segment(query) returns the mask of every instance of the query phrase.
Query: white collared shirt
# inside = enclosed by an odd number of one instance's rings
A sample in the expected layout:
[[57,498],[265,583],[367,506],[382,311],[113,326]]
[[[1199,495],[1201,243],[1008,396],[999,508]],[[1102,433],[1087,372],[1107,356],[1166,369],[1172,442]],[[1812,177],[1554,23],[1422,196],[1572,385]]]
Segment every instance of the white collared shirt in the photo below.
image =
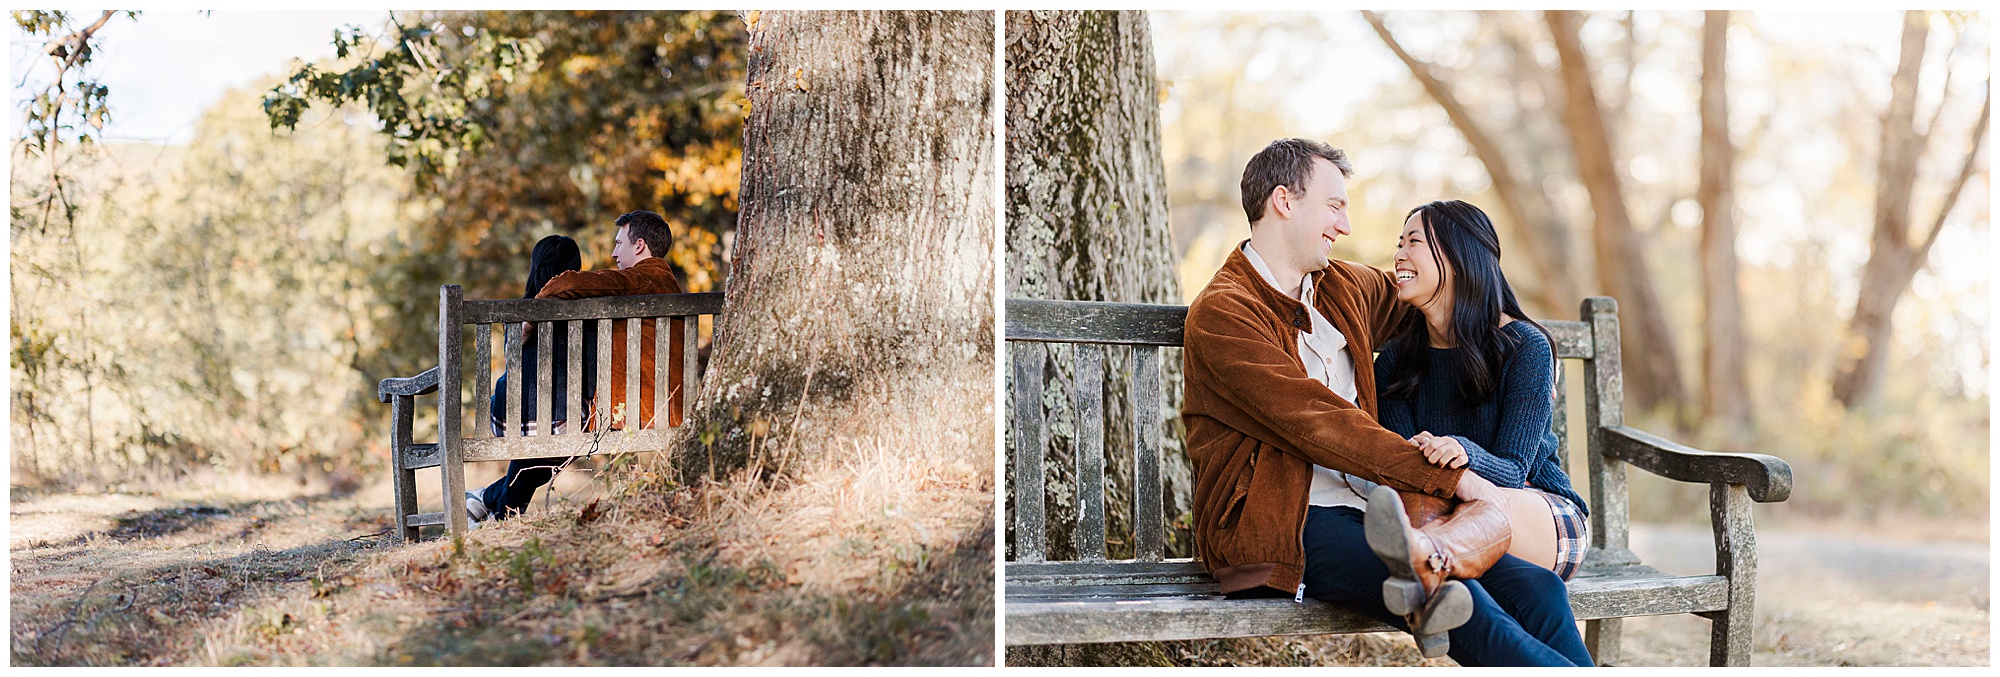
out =
[[[1310,322],[1310,331],[1298,333],[1298,353],[1306,374],[1327,387],[1335,394],[1351,403],[1357,400],[1355,366],[1344,335],[1323,316],[1314,305],[1314,285],[1317,273],[1307,273],[1297,290],[1286,291],[1279,287],[1274,275],[1247,240],[1241,248],[1254,268],[1269,285],[1304,303]],[[1326,506],[1350,506],[1366,511],[1365,495],[1376,485],[1364,479],[1315,464],[1314,475],[1308,498],[1309,505]]]

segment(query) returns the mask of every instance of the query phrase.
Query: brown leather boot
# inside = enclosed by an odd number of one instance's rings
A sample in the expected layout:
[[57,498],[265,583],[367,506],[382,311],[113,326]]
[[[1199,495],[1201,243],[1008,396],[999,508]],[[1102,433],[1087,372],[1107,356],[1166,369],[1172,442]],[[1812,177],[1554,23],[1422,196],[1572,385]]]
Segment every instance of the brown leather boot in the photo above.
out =
[[1397,491],[1402,502],[1411,526],[1420,528],[1452,511],[1452,501],[1419,492]]
[[1426,657],[1442,655],[1450,646],[1442,633],[1468,622],[1473,604],[1468,590],[1448,578],[1476,579],[1505,553],[1511,542],[1511,526],[1503,509],[1484,501],[1460,502],[1454,509],[1446,499],[1380,487],[1370,494],[1365,524],[1368,543],[1392,572],[1383,587],[1385,608],[1404,617]]
[[[1441,516],[1429,519],[1436,498],[1410,499],[1409,495],[1379,486],[1370,496],[1366,534],[1372,550],[1390,567],[1392,575],[1419,580],[1426,595],[1435,592],[1447,578],[1472,579],[1479,577],[1506,552],[1511,543],[1511,524],[1503,507],[1484,501],[1463,501]],[[1406,503],[1415,503],[1424,509],[1414,516],[1405,507]],[[1422,520],[1422,527],[1411,527],[1412,522]]]

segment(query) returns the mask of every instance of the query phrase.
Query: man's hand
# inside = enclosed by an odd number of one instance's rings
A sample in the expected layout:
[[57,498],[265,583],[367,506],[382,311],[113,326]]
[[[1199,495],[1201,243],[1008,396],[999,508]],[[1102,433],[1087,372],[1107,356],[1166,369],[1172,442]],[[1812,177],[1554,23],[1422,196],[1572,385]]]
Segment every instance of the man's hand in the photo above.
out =
[[1446,436],[1436,436],[1424,431],[1411,438],[1412,443],[1420,448],[1429,462],[1440,467],[1451,468],[1463,467],[1470,461],[1462,445],[1454,438]]
[[1462,501],[1486,500],[1499,502],[1505,500],[1505,496],[1498,487],[1489,481],[1473,472],[1468,471],[1462,473],[1455,490],[1455,497]]

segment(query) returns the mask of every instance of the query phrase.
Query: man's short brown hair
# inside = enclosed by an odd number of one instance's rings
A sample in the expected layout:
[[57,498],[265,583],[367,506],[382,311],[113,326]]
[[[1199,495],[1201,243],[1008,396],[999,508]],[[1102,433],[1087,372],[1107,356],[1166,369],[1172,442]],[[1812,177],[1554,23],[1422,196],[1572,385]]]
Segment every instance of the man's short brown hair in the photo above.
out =
[[641,210],[627,213],[618,217],[615,222],[615,226],[629,228],[629,236],[634,242],[641,241],[646,243],[652,256],[666,257],[671,247],[672,237],[671,228],[661,216],[653,212]]
[[1352,177],[1352,167],[1343,151],[1318,140],[1295,138],[1287,138],[1274,141],[1248,161],[1240,183],[1241,199],[1248,220],[1252,225],[1261,220],[1269,197],[1278,186],[1285,186],[1290,193],[1302,193],[1313,172],[1313,160],[1317,158],[1329,161],[1346,177]]

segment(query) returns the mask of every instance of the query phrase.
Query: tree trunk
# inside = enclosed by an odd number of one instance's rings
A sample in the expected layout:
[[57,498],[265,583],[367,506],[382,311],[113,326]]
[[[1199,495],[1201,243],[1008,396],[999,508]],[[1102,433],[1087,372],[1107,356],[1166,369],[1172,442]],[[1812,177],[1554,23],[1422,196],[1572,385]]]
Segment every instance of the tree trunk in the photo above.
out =
[[1704,383],[1702,409],[1709,422],[1720,427],[1730,447],[1743,447],[1751,430],[1750,406],[1744,369],[1744,347],[1735,244],[1737,228],[1734,218],[1734,167],[1736,151],[1730,140],[1728,119],[1726,65],[1729,11],[1706,11],[1704,24],[1701,81],[1701,174],[1696,198],[1703,212],[1702,255],[1704,298]]
[[691,483],[748,468],[761,476],[847,455],[870,443],[907,455],[919,452],[894,440],[934,438],[977,452],[992,440],[994,162],[993,99],[995,20],[985,12],[765,12],[750,22],[746,125],[740,212],[724,311],[717,319],[712,355],[686,434],[678,437],[672,457],[680,482]]
[[[1169,304],[1181,301],[1170,228],[1159,122],[1159,98],[1148,20],[1143,12],[1085,12],[1013,11],[1006,16],[1008,297]],[[1107,349],[1104,433],[1107,529],[1111,558],[1132,557],[1132,454],[1132,406],[1125,394],[1132,377],[1128,351]],[[1075,411],[1068,397],[1053,397],[1045,403],[1049,435],[1046,462],[1051,558],[1073,556],[1070,532],[1075,517]],[[1191,488],[1190,469],[1175,415],[1160,422],[1167,435],[1161,450],[1167,524],[1191,510],[1185,498]],[[1074,353],[1066,345],[1052,345],[1044,369],[1050,393],[1069,393],[1074,379]],[[1171,352],[1162,356],[1168,411],[1179,411],[1180,362]],[[1169,533],[1169,556],[1191,556],[1191,537]]]
[[1925,265],[1930,250],[1963,189],[1974,172],[1990,116],[1990,95],[1983,107],[1956,180],[1920,243],[1911,242],[1911,193],[1917,178],[1918,164],[1936,123],[1919,135],[1914,126],[1917,93],[1929,29],[1929,16],[1923,11],[1912,10],[1905,13],[1898,68],[1892,80],[1891,100],[1883,118],[1877,173],[1877,196],[1870,257],[1863,270],[1861,285],[1833,384],[1833,397],[1846,408],[1869,405],[1878,391],[1889,348],[1894,310],[1918,270]]
[[1615,162],[1610,135],[1596,96],[1589,67],[1578,33],[1582,17],[1571,11],[1548,11],[1543,13],[1560,59],[1560,72],[1566,93],[1563,111],[1580,179],[1585,186],[1594,212],[1593,240],[1601,286],[1620,302],[1624,341],[1623,350],[1628,397],[1640,410],[1670,405],[1679,413],[1685,398],[1674,342],[1663,306],[1655,292],[1638,235],[1632,228]]
[[1400,44],[1378,14],[1364,10],[1362,14],[1389,49],[1402,61],[1431,97],[1445,112],[1487,170],[1500,203],[1505,222],[1527,242],[1526,252],[1530,263],[1542,279],[1533,302],[1547,313],[1575,307],[1580,300],[1563,229],[1552,221],[1554,211],[1539,188],[1530,187],[1517,172],[1507,153],[1465,104],[1461,102],[1429,64],[1410,55]]

